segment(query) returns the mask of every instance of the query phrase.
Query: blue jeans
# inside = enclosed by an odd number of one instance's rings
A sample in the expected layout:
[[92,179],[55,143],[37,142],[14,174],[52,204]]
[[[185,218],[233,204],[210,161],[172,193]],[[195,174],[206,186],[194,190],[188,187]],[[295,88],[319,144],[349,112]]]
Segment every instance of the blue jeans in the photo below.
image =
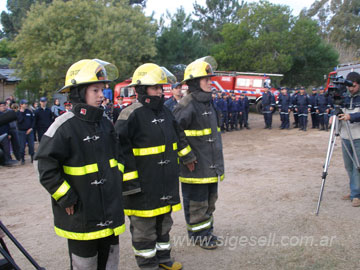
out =
[[[352,156],[353,156],[353,150],[351,146],[350,141],[345,139],[342,139],[343,144],[342,145],[343,158],[345,167],[346,170],[350,179],[350,197],[351,199],[356,198],[360,198],[360,174],[350,157],[346,151],[344,147],[344,145],[346,146]],[[353,140],[357,156],[360,161],[360,139],[355,139],[357,140]]]
[[28,144],[29,152],[29,153],[32,157],[34,154],[34,134],[33,129],[27,136],[26,131],[22,131],[20,130],[18,131],[20,147],[20,152],[21,160],[24,160],[26,143]]

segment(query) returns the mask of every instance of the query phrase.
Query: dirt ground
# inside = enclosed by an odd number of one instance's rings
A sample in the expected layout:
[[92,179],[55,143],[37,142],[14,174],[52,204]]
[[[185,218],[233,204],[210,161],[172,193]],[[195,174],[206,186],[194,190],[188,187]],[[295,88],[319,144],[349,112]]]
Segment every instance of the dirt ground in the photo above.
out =
[[[348,178],[343,165],[340,140],[337,143],[330,167],[319,217],[314,215],[321,183],[322,168],[325,158],[329,136],[329,132],[310,129],[306,132],[295,130],[279,130],[279,114],[274,114],[272,130],[265,130],[262,115],[250,114],[249,122],[252,129],[230,132],[223,135],[224,153],[226,172],[225,180],[219,185],[219,197],[215,214],[215,232],[223,241],[217,250],[207,251],[195,246],[187,245],[185,221],[182,211],[173,213],[174,225],[171,234],[173,245],[172,256],[183,263],[185,270],[212,269],[360,269],[360,233],[357,232],[360,219],[360,208],[354,208],[349,201],[344,201],[340,198],[349,192]],[[48,270],[69,269],[69,263],[66,240],[55,235],[53,229],[52,214],[49,195],[39,184],[35,170],[28,160],[26,165],[10,168],[0,167],[0,219],[39,263]],[[130,234],[128,229],[120,237],[120,269],[137,269],[131,246]],[[34,269],[10,242],[5,238],[12,255],[22,269]]]

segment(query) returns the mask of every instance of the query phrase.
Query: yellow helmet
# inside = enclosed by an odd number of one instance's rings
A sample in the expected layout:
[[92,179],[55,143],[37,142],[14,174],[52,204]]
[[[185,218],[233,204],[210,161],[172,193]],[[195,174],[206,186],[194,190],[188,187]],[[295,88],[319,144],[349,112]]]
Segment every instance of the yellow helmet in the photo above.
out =
[[214,70],[217,68],[217,64],[215,59],[211,56],[207,56],[196,60],[188,65],[185,70],[184,74],[184,78],[183,82],[185,82],[188,80],[198,78],[215,76],[214,72],[213,74],[213,68]]
[[118,78],[118,70],[115,65],[98,59],[85,59],[79,61],[75,63],[68,69],[65,80],[65,86],[58,91],[61,93],[65,93],[69,92],[71,87],[92,83],[105,82],[103,83],[110,82]]
[[134,72],[130,86],[135,86],[144,85],[146,86],[157,85],[172,84],[176,82],[176,77],[169,71],[164,67],[161,67],[155,64],[151,63],[147,63],[138,67]]

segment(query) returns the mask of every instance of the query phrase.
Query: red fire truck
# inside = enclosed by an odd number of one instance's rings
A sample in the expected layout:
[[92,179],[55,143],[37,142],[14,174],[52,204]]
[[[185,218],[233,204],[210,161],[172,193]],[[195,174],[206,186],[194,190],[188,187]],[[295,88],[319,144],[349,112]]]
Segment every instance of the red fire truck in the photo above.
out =
[[[261,105],[262,94],[266,87],[271,87],[271,81],[270,77],[282,77],[282,74],[266,74],[260,73],[240,72],[215,71],[216,76],[212,78],[213,86],[218,90],[222,92],[229,93],[234,93],[237,95],[244,93],[248,97],[250,104],[256,105],[256,111],[261,112],[262,103]],[[269,89],[274,95],[276,99],[280,92],[274,88]]]

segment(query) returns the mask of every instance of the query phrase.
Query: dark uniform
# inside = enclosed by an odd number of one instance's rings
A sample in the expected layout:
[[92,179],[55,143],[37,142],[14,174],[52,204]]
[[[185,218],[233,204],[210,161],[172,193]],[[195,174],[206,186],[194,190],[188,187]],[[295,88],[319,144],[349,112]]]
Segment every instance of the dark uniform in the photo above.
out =
[[328,114],[327,110],[329,110],[331,106],[331,102],[330,102],[328,97],[323,93],[324,94],[318,94],[315,100],[315,109],[319,111],[318,116],[319,125],[319,129],[324,130],[328,130]]
[[238,130],[237,123],[238,125],[238,119],[239,109],[238,104],[235,98],[234,100],[232,95],[232,98],[229,99],[229,103],[228,108],[230,116],[230,122],[231,130]]
[[294,94],[291,96],[293,112],[294,120],[294,124],[293,122],[294,128],[298,128],[299,126],[299,120],[298,113],[295,109],[295,102],[296,98],[299,93],[297,89],[296,89]]
[[[18,132],[20,148],[20,157],[23,165],[25,161],[25,149],[27,143],[29,151],[30,158],[31,156],[31,161],[33,160],[34,152],[34,124],[35,120],[34,119],[34,115],[29,109],[25,109],[25,112],[17,111],[17,120]],[[33,129],[28,133],[30,134],[26,134],[29,129]]]
[[275,99],[273,94],[269,91],[265,92],[262,95],[262,112],[264,116],[265,126],[265,128],[271,129],[272,127],[272,112],[271,108],[275,109]]
[[306,93],[303,94],[299,93],[295,98],[294,102],[293,102],[295,110],[296,108],[297,110],[299,119],[300,129],[306,131],[307,125],[307,120],[309,107],[311,110],[311,105],[309,97]]
[[278,106],[280,114],[281,125],[280,128],[283,129],[288,129],[290,128],[289,115],[289,110],[293,109],[292,108],[292,105],[291,98],[289,94],[283,95],[284,94],[280,94],[278,98]]
[[134,103],[122,111],[116,124],[116,128],[125,156],[125,170],[123,187],[124,203],[124,212],[130,219],[131,223],[132,243],[138,265],[141,269],[158,269],[160,263],[171,262],[170,253],[171,249],[169,232],[173,223],[170,213],[181,209],[179,194],[179,172],[178,155],[185,159],[194,159],[191,149],[186,141],[185,134],[180,132],[178,125],[169,109],[164,106],[153,110],[143,99],[139,98],[140,103]]
[[170,98],[166,101],[165,101],[164,105],[172,112],[177,104],[178,104],[177,100],[173,97]]
[[225,130],[229,131],[228,111],[228,105],[226,97],[227,96],[224,92],[221,96],[223,97],[217,102],[217,107],[218,109],[221,113],[220,117],[221,121],[220,123],[221,131],[225,131]]
[[[75,269],[95,269],[90,267],[98,262],[98,269],[107,269],[111,266],[106,263],[113,261],[112,257],[119,254],[118,235],[125,231],[122,201],[122,190],[121,181],[124,168],[122,155],[117,146],[116,136],[112,123],[103,115],[104,110],[84,104],[76,104],[72,111],[59,116],[44,135],[35,158],[37,160],[41,183],[52,196],[52,204],[54,216],[55,230],[56,234],[68,239],[69,248],[72,266],[79,266]],[[74,215],[68,215],[64,209],[74,205]],[[103,249],[97,250],[104,245]]]
[[211,95],[207,98],[203,91],[199,89],[190,89],[193,91],[183,98],[175,109],[174,114],[181,127],[184,129],[189,143],[196,157],[195,170],[191,172],[184,163],[180,163],[180,179],[182,186],[183,201],[188,232],[190,238],[196,241],[204,237],[209,239],[213,237],[212,233],[213,229],[213,214],[218,195],[218,182],[224,178],[224,163],[222,151],[222,145],[220,129],[218,128],[219,122],[219,116],[211,102]]
[[43,107],[39,107],[39,108],[35,110],[35,129],[38,135],[38,141],[40,142],[43,135],[54,121],[54,117],[51,111],[48,107],[42,108]]
[[310,97],[311,110],[312,128],[317,128],[319,127],[318,118],[316,111],[315,105],[315,101],[318,94],[319,93],[313,91],[317,91],[317,89],[316,88],[312,88],[313,92],[312,95]]

